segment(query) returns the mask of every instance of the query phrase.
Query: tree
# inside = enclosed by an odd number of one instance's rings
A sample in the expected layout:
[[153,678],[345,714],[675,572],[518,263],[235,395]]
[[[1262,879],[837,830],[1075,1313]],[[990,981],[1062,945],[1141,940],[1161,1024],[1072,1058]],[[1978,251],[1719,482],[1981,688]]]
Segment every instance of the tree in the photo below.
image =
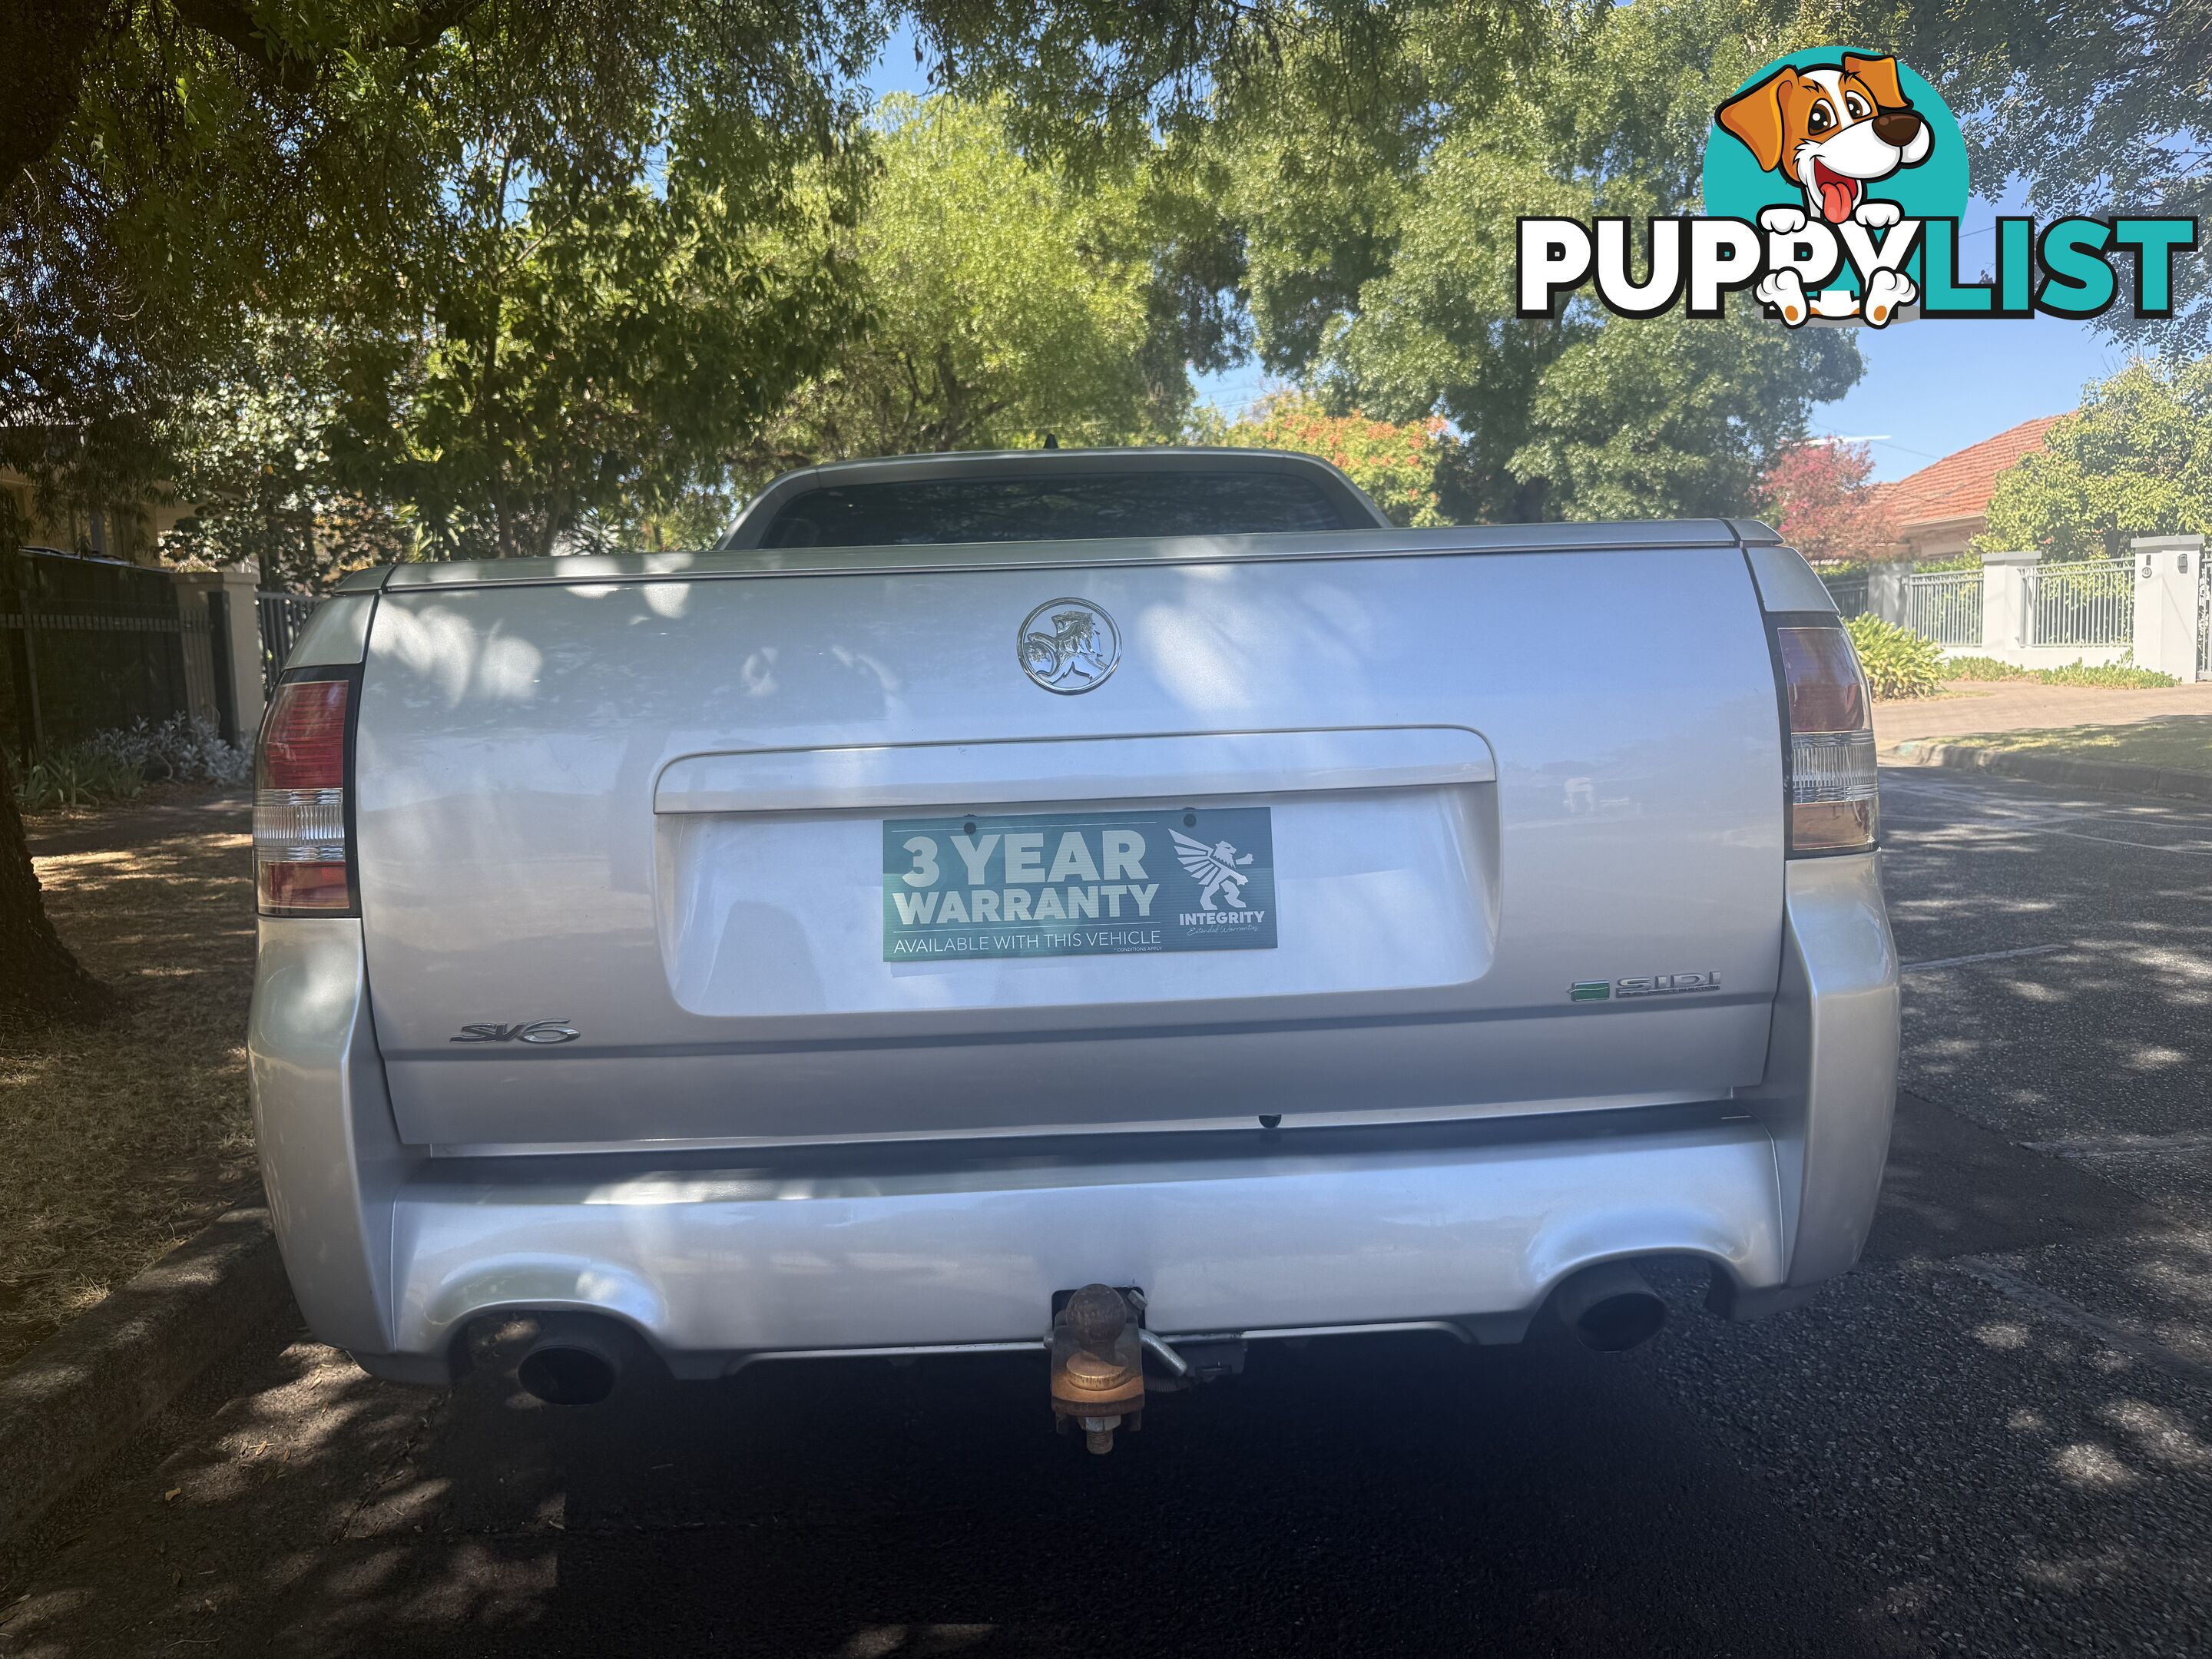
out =
[[2000,475],[1975,551],[2033,549],[2057,559],[2094,557],[2118,551],[2130,535],[2212,532],[2212,356],[2181,362],[2138,358],[2116,375],[2087,387],[2081,410],[2048,428],[2042,450],[2029,453]]
[[[2145,5],[2112,4],[2111,0],[2045,0],[2030,12],[1969,0],[1771,0],[1759,9],[1817,32],[1820,40],[1881,41],[1928,77],[1961,118],[1973,175],[1991,195],[1999,181],[2018,180],[2039,221],[2078,213],[2106,217],[2114,212],[2212,217],[2212,151],[2202,137],[2212,129],[2212,9],[2199,0]],[[2167,319],[2136,318],[2124,299],[2097,323],[2118,338],[2179,356],[2203,351],[2212,340],[2212,287],[2201,280],[2176,280],[2174,314]]]
[[1571,301],[1559,321],[1519,319],[1512,292],[1518,218],[1530,214],[1658,216],[1692,210],[1713,106],[1789,38],[1745,36],[1742,9],[1728,0],[1671,6],[1635,0],[1625,6],[1552,11],[1506,82],[1484,81],[1455,40],[1418,30],[1406,47],[1407,103],[1368,115],[1356,167],[1341,165],[1346,142],[1285,100],[1226,122],[1263,356],[1273,368],[1304,375],[1329,405],[1401,422],[1445,416],[1457,434],[1442,473],[1444,511],[1462,520],[1702,515],[1745,512],[1768,459],[1802,434],[1810,404],[1842,394],[1860,372],[1856,344],[1843,331],[1786,331],[1739,306],[1728,320],[1616,319],[1586,296]]
[[168,562],[212,568],[246,562],[255,565],[264,590],[322,591],[349,570],[400,561],[414,550],[412,540],[390,507],[344,488],[331,468],[328,441],[337,404],[329,329],[312,322],[258,318],[248,325],[232,359],[186,394],[176,412],[167,446],[177,458],[175,491],[195,512],[163,541]]
[[1866,560],[1881,557],[1898,543],[1897,527],[1879,489],[1868,482],[1873,464],[1869,448],[1863,444],[1809,442],[1785,447],[1771,460],[1759,483],[1761,514],[1808,558],[1820,560]]
[[[186,400],[250,341],[249,318],[346,321],[350,337],[338,378],[356,445],[331,452],[363,478],[416,482],[428,498],[418,528],[447,550],[544,547],[562,522],[634,511],[678,514],[714,482],[679,476],[707,446],[683,391],[700,392],[714,419],[769,416],[817,364],[811,356],[842,300],[828,272],[767,269],[754,250],[799,240],[825,198],[797,188],[799,173],[850,161],[857,76],[902,14],[938,61],[942,82],[1007,96],[1024,145],[1093,167],[1191,127],[1210,103],[1293,41],[1346,38],[1382,27],[1358,0],[1074,0],[1023,9],[967,0],[847,0],[825,7],[795,0],[18,0],[0,34],[0,461],[30,474],[48,499],[113,500],[172,471]],[[0,940],[33,937],[40,925],[34,885],[0,878]],[[666,388],[642,385],[623,356],[644,331]],[[0,788],[0,859],[20,831],[11,791]],[[647,252],[678,258],[684,282],[658,282]],[[726,321],[712,301],[736,290],[744,301]]]
[[[1233,283],[1218,215],[1159,145],[1078,179],[1066,165],[1018,155],[1005,131],[1002,105],[893,100],[849,149],[801,173],[795,209],[777,234],[735,235],[720,194],[691,188],[685,154],[672,149],[665,187],[575,198],[538,186],[516,207],[511,172],[487,151],[470,179],[486,203],[434,310],[368,331],[345,319],[257,319],[229,372],[187,401],[181,487],[201,515],[174,544],[219,560],[258,556],[267,575],[309,584],[374,557],[543,553],[551,545],[683,545],[708,541],[728,520],[734,485],[794,465],[855,454],[1034,443],[1046,431],[1071,442],[1158,441],[1176,434],[1190,398],[1187,359],[1217,357],[1234,320],[1220,287]],[[761,404],[807,365],[813,373],[769,416]]]
[[[362,0],[302,9],[190,0],[175,6],[107,5],[82,63],[76,110],[36,164],[1,180],[0,300],[23,325],[0,334],[0,455],[64,495],[89,486],[45,434],[69,433],[73,453],[123,453],[135,436],[146,477],[174,471],[158,440],[189,429],[189,405],[272,324],[331,327],[335,384],[360,414],[397,416],[399,451],[342,455],[380,484],[414,434],[447,451],[433,483],[471,483],[467,511],[511,532],[469,544],[530,545],[532,505],[582,495],[593,466],[508,429],[565,397],[572,414],[634,414],[635,398],[591,399],[606,355],[669,321],[666,307],[632,307],[625,284],[651,258],[677,265],[652,299],[690,292],[694,324],[750,280],[740,259],[715,272],[721,291],[698,294],[699,266],[781,232],[813,206],[793,188],[800,167],[842,155],[859,101],[845,77],[882,37],[884,17],[870,8],[726,7],[709,0],[457,1],[431,12]],[[786,350],[704,362],[718,377],[714,403],[773,407],[803,367]],[[514,502],[505,480],[516,464],[531,472],[538,500]],[[541,345],[557,361],[524,387],[516,372]],[[431,490],[437,534],[464,512]],[[606,420],[577,419],[576,446],[604,438]],[[410,374],[428,394],[380,408]],[[782,319],[805,341],[818,307]],[[524,351],[494,362],[502,337],[520,338]],[[732,307],[757,325],[763,304]],[[681,375],[665,355],[648,367]]]
[[771,212],[742,197],[745,171],[712,154],[714,137],[677,127],[665,136],[665,177],[611,189],[568,176],[541,177],[519,156],[486,150],[464,174],[474,209],[422,310],[377,333],[341,331],[333,356],[341,395],[328,439],[336,476],[372,499],[401,503],[422,552],[432,556],[543,555],[586,518],[636,499],[665,500],[719,471],[853,325],[848,274],[829,233],[851,215],[858,161],[840,149]]
[[[0,166],[0,300],[15,325],[0,334],[0,460],[34,474],[48,493],[90,501],[90,473],[58,460],[42,433],[70,433],[70,455],[113,455],[149,479],[174,471],[152,442],[258,318],[343,318],[353,343],[343,377],[362,445],[338,453],[372,482],[408,481],[427,496],[420,533],[443,551],[547,546],[562,520],[592,523],[611,489],[676,501],[709,428],[777,410],[840,331],[844,295],[819,273],[768,272],[756,252],[807,246],[858,175],[859,73],[905,16],[942,82],[1000,97],[1022,147],[1082,174],[1112,167],[1200,121],[1210,100],[1292,40],[1322,41],[1377,27],[1358,0],[1081,0],[1026,9],[962,0],[765,1],[739,8],[705,0],[331,0],[310,7],[245,0],[31,0],[0,82],[18,90]],[[661,378],[609,386],[647,333]],[[642,295],[655,252],[694,264]],[[646,447],[669,459],[656,478],[630,462]],[[1163,278],[1207,274],[1170,258]],[[683,423],[703,390],[714,405]],[[726,451],[751,434],[714,434]]]
[[1284,450],[1321,456],[1346,473],[1399,526],[1425,527],[1448,524],[1439,507],[1437,471],[1450,445],[1440,417],[1399,425],[1372,419],[1356,410],[1346,415],[1331,415],[1317,400],[1291,389],[1272,396],[1242,420],[1232,422],[1203,416],[1194,426],[1192,437],[1202,442]]
[[[367,329],[416,319],[444,294],[451,255],[483,277],[484,217],[550,185],[570,194],[659,188],[672,127],[714,184],[733,228],[779,229],[795,167],[838,153],[861,106],[856,78],[904,18],[945,87],[1004,99],[1024,153],[1060,150],[1087,168],[1200,125],[1212,100],[1297,42],[1364,39],[1423,9],[1468,13],[1462,0],[1409,0],[1379,16],[1362,0],[1082,0],[1012,9],[977,0],[14,0],[0,83],[0,299],[12,325],[0,335],[0,461],[43,465],[27,428],[83,429],[130,414],[154,421],[234,339],[243,312],[339,307]],[[483,188],[487,156],[514,190]]]
[[1024,159],[1012,145],[999,104],[890,99],[875,118],[877,173],[855,224],[831,233],[830,255],[850,264],[860,319],[849,335],[779,415],[752,456],[757,474],[842,457],[1031,445],[1049,432],[1065,444],[1104,444],[1165,440],[1176,433],[1189,402],[1183,296],[1164,290],[1172,234],[1158,208],[1175,200],[1176,185],[1143,156],[1076,179],[1063,164]]
[[[112,995],[82,969],[64,945],[44,912],[41,892],[15,797],[13,765],[0,753],[0,1039],[23,1030],[58,1021],[80,1023],[99,1018],[112,1006]],[[20,562],[10,550],[0,564],[0,607],[19,605]]]
[[0,1037],[52,1022],[83,1023],[101,1018],[112,1006],[112,994],[88,974],[61,940],[43,910],[41,892],[15,799],[12,779],[0,776]]

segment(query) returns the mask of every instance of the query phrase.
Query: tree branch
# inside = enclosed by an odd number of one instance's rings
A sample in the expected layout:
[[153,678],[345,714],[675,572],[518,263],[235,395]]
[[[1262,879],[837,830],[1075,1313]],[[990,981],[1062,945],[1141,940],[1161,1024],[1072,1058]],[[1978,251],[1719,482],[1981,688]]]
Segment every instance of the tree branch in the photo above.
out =
[[0,109],[8,112],[0,124],[0,196],[11,191],[24,169],[43,158],[57,143],[76,111],[84,78],[86,58],[107,24],[107,9],[97,0],[24,0],[16,8],[7,52],[0,52]]
[[[250,0],[171,0],[180,20],[233,46],[261,77],[286,93],[304,94],[314,87],[324,56],[320,49],[297,46],[269,35],[260,26]],[[363,54],[392,50],[420,51],[467,17],[484,0],[438,0],[401,15],[383,33],[351,44],[351,49]]]

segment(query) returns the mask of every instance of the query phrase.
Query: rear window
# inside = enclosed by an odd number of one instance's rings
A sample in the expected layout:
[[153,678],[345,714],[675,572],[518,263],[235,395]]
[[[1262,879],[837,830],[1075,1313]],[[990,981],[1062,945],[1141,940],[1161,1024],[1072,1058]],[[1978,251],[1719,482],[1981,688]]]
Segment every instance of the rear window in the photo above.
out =
[[1352,497],[1321,479],[1288,471],[1179,469],[1010,479],[981,477],[837,485],[802,493],[776,514],[760,544],[767,549],[1262,533],[1368,528],[1372,521]]

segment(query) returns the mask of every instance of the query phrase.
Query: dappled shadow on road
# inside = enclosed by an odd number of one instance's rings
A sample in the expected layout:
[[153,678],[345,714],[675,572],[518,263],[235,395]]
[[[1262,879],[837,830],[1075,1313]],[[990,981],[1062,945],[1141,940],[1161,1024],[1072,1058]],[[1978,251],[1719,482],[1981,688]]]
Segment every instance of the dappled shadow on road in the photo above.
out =
[[[567,1655],[678,1650],[823,1655],[1364,1651],[1739,1655],[2046,1651],[2092,1637],[2132,1651],[2172,1650],[2212,1612],[2200,1565],[2212,1542],[2212,1386],[2069,1315],[2085,1251],[2132,1248],[2118,1232],[2094,1242],[1985,1257],[1899,1252],[1796,1315],[1735,1327],[1692,1313],[1692,1277],[1668,1284],[1679,1318],[1651,1349],[1608,1360],[1551,1340],[1475,1354],[1416,1337],[1257,1350],[1245,1377],[1153,1405],[1143,1431],[1101,1460],[1049,1431],[1040,1367],[1023,1357],[758,1367],[729,1383],[681,1386],[640,1375],[609,1407],[561,1412],[518,1395],[496,1350],[449,1395],[377,1384],[326,1349],[295,1342],[188,1448],[71,1523],[74,1539],[10,1585],[0,1653],[49,1656],[173,1651]],[[2044,1300],[2006,1290],[2006,1273],[2049,1287]]]
[[0,1041],[0,1365],[6,1364],[251,1190],[253,1176],[243,1041],[255,941],[248,805],[243,795],[178,793],[164,803],[37,817],[29,826],[49,913],[64,939],[93,973],[123,994],[118,1015],[94,1029],[58,1028]]
[[[2093,1134],[2186,1133],[2204,1129],[2202,1078],[2212,1054],[2212,1029],[2202,1017],[2212,988],[2212,807],[2083,799],[2025,786],[1960,783],[1885,772],[1885,882],[1903,960],[1949,964],[1905,975],[1904,1085],[2018,1141],[2035,1143]],[[2038,948],[2042,953],[1960,963],[1958,957]]]
[[1767,1479],[1763,1486],[1828,1548],[1850,1553],[1887,1585],[1885,1606],[1937,1651],[2004,1656],[2063,1651],[2193,1652],[2212,1614],[2203,1564],[2212,1546],[2212,1386],[2185,1357],[2165,1352],[2035,1283],[2069,1247],[1997,1259],[1919,1260],[1860,1270],[1850,1294],[1801,1319],[1735,1330],[1685,1329],[1665,1382],[1700,1405]]
[[[1898,1168],[1886,1200],[1893,1223],[1919,1206],[1918,1254],[1940,1255],[2081,1243],[2101,1265],[2089,1302],[2129,1310],[2130,1327],[2185,1353],[2212,1358],[2212,1188],[2185,1178],[2208,1144],[2203,1079],[2212,1063],[2212,1030],[2203,1017],[2212,987],[2212,806],[2074,795],[2055,789],[1885,773],[1885,879],[1903,958],[1936,965],[1905,976],[1903,1074],[1905,1088],[1936,1107],[1900,1112]],[[2002,1192],[2008,1216],[1943,1214],[1968,1194]]]
[[1154,1405],[1142,1431],[1103,1460],[1050,1431],[1041,1365],[1023,1357],[760,1367],[724,1385],[635,1379],[619,1406],[574,1413],[536,1406],[488,1367],[447,1398],[376,1385],[306,1344],[292,1348],[272,1385],[233,1402],[218,1436],[174,1462],[128,1514],[110,1514],[42,1574],[5,1625],[11,1656],[159,1650],[171,1642],[278,1653],[593,1653],[702,1650],[785,1654],[1162,1652],[1882,1653],[1869,1583],[1825,1567],[1753,1484],[1715,1460],[1698,1427],[1652,1389],[1647,1361],[1608,1362],[1558,1345],[1471,1355],[1439,1339],[1401,1338],[1259,1352],[1245,1377]]
[[2212,1620],[2212,1234],[2200,1212],[2113,1173],[2143,1148],[2202,1135],[2203,989],[2212,975],[2212,816],[1942,781],[1896,791],[1889,877],[1904,957],[1917,963],[2056,944],[2048,954],[1923,971],[1907,982],[1909,1101],[1870,1261],[1807,1310],[1747,1327],[1686,1315],[1648,1351],[1613,1361],[1552,1345],[1473,1354],[1410,1339],[1258,1350],[1245,1378],[1155,1407],[1143,1432],[1103,1461],[1049,1433],[1039,1366],[1021,1358],[757,1368],[730,1383],[685,1388],[643,1376],[617,1407],[562,1413],[518,1395],[496,1351],[449,1396],[378,1385],[323,1348],[295,1342],[171,1461],[72,1522],[73,1539],[9,1585],[0,1652],[46,1656],[172,1652],[567,1654],[676,1650],[789,1654],[1493,1651],[1518,1654],[2191,1651]]
[[1906,1091],[1899,1097],[1877,1220],[1866,1250],[1879,1260],[1929,1260],[2030,1248],[2054,1243],[2126,1239],[2146,1243],[2178,1237],[2186,1231],[2156,1206],[2067,1161],[2021,1147],[1966,1118]]

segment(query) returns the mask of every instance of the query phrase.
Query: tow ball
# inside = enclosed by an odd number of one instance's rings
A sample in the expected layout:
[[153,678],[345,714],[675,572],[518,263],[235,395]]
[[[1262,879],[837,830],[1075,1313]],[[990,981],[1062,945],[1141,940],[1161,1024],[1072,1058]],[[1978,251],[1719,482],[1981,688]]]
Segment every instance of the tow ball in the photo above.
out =
[[1102,1455],[1112,1451],[1115,1431],[1125,1425],[1133,1431],[1140,1429],[1146,1393],[1139,1316],[1121,1291],[1096,1282],[1074,1292],[1054,1322],[1049,1341],[1051,1401],[1058,1428],[1064,1433],[1079,1426],[1090,1453]]

